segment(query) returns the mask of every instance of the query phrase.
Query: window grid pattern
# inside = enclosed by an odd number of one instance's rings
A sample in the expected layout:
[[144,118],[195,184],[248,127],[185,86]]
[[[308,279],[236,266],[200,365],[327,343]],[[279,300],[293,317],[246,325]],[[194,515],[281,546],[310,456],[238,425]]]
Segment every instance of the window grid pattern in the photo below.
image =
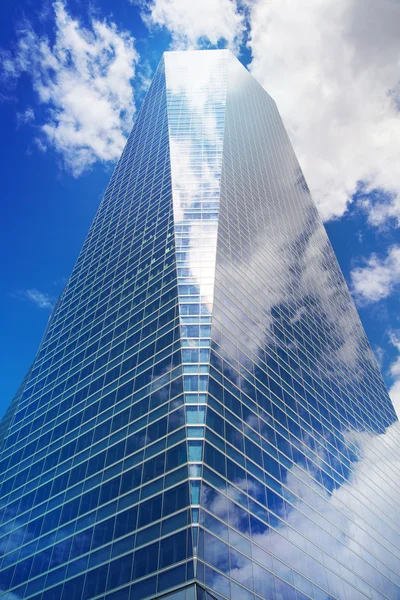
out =
[[400,514],[394,482],[398,476],[398,422],[364,332],[274,102],[228,50],[167,53],[161,61],[125,149],[114,172],[69,281],[54,310],[34,362],[0,426],[0,598],[16,600],[140,600],[145,599],[202,600],[394,600],[400,597]]
[[[70,279],[50,321],[36,359],[14,403],[1,450],[0,596],[41,600],[53,598],[74,599],[111,597],[115,589],[125,589],[124,599],[147,587],[156,593],[193,578],[191,521],[186,439],[177,278],[164,66],[161,62],[120,161],[114,173]],[[140,583],[150,573],[151,581]]]
[[[184,52],[169,53],[165,56],[168,119],[170,147],[177,273],[185,405],[191,484],[191,496],[194,523],[198,523],[198,511],[200,486],[201,464],[203,454],[205,409],[210,357],[211,318],[214,288],[218,219],[223,142],[226,87],[226,64],[229,52],[208,53],[209,61],[204,61],[204,53],[189,54]],[[194,524],[194,542],[197,538],[197,528]]]
[[[359,319],[273,101],[242,66],[232,57],[229,62],[211,349],[198,552],[197,578],[221,597],[274,600],[398,598],[400,594],[400,517],[396,499],[398,494],[391,482],[395,469],[395,431],[386,431],[396,418]],[[377,484],[377,477],[385,483],[385,496]]]

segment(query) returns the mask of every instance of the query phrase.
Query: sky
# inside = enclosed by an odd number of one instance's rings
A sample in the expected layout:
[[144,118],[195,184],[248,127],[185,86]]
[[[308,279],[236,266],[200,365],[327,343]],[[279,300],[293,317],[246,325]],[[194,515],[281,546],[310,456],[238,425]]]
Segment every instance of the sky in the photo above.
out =
[[53,305],[68,278],[161,55],[167,49],[229,47],[275,99],[361,317],[396,408],[400,414],[400,328],[399,305],[400,277],[400,35],[400,0],[302,0],[300,11],[296,0],[97,0],[83,1],[17,0],[0,5],[0,100],[2,203],[0,226],[1,275],[0,280],[1,382],[0,415],[4,412],[34,358]]

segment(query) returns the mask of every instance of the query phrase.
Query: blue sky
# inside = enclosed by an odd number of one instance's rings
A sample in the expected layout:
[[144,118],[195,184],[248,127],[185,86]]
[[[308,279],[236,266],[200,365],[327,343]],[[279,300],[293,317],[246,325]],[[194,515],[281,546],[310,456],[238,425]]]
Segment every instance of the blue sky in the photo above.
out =
[[33,359],[54,302],[65,285],[138,108],[163,51],[172,48],[230,47],[276,100],[353,296],[395,404],[400,408],[400,330],[399,307],[400,271],[400,84],[397,64],[400,56],[400,4],[393,0],[303,0],[301,14],[292,0],[157,0],[139,3],[126,0],[80,2],[73,0],[61,2],[23,0],[0,4],[1,90],[0,94],[2,194],[0,307],[2,340],[0,365],[2,386],[0,416],[4,411]]

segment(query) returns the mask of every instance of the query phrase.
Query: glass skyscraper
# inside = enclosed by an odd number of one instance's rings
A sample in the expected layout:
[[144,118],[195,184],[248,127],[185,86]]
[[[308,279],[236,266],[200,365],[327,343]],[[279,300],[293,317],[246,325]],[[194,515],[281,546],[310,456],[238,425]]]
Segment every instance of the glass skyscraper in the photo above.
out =
[[0,426],[0,598],[8,600],[136,600],[160,598],[171,600],[395,600],[400,598],[399,428],[397,418],[353,303],[273,100],[228,50],[166,53],[161,61],[67,285],[52,314],[36,358]]

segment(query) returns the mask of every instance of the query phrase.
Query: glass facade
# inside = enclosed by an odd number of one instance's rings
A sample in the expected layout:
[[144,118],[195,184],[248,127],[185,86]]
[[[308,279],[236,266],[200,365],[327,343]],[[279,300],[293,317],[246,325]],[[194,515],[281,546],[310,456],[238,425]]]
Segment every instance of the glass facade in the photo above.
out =
[[400,436],[397,418],[335,257],[272,99],[228,50],[165,53],[67,285],[54,310],[36,358],[0,426],[0,598],[10,600],[136,600],[160,598],[171,600],[395,600],[400,598],[400,516],[398,494]]

